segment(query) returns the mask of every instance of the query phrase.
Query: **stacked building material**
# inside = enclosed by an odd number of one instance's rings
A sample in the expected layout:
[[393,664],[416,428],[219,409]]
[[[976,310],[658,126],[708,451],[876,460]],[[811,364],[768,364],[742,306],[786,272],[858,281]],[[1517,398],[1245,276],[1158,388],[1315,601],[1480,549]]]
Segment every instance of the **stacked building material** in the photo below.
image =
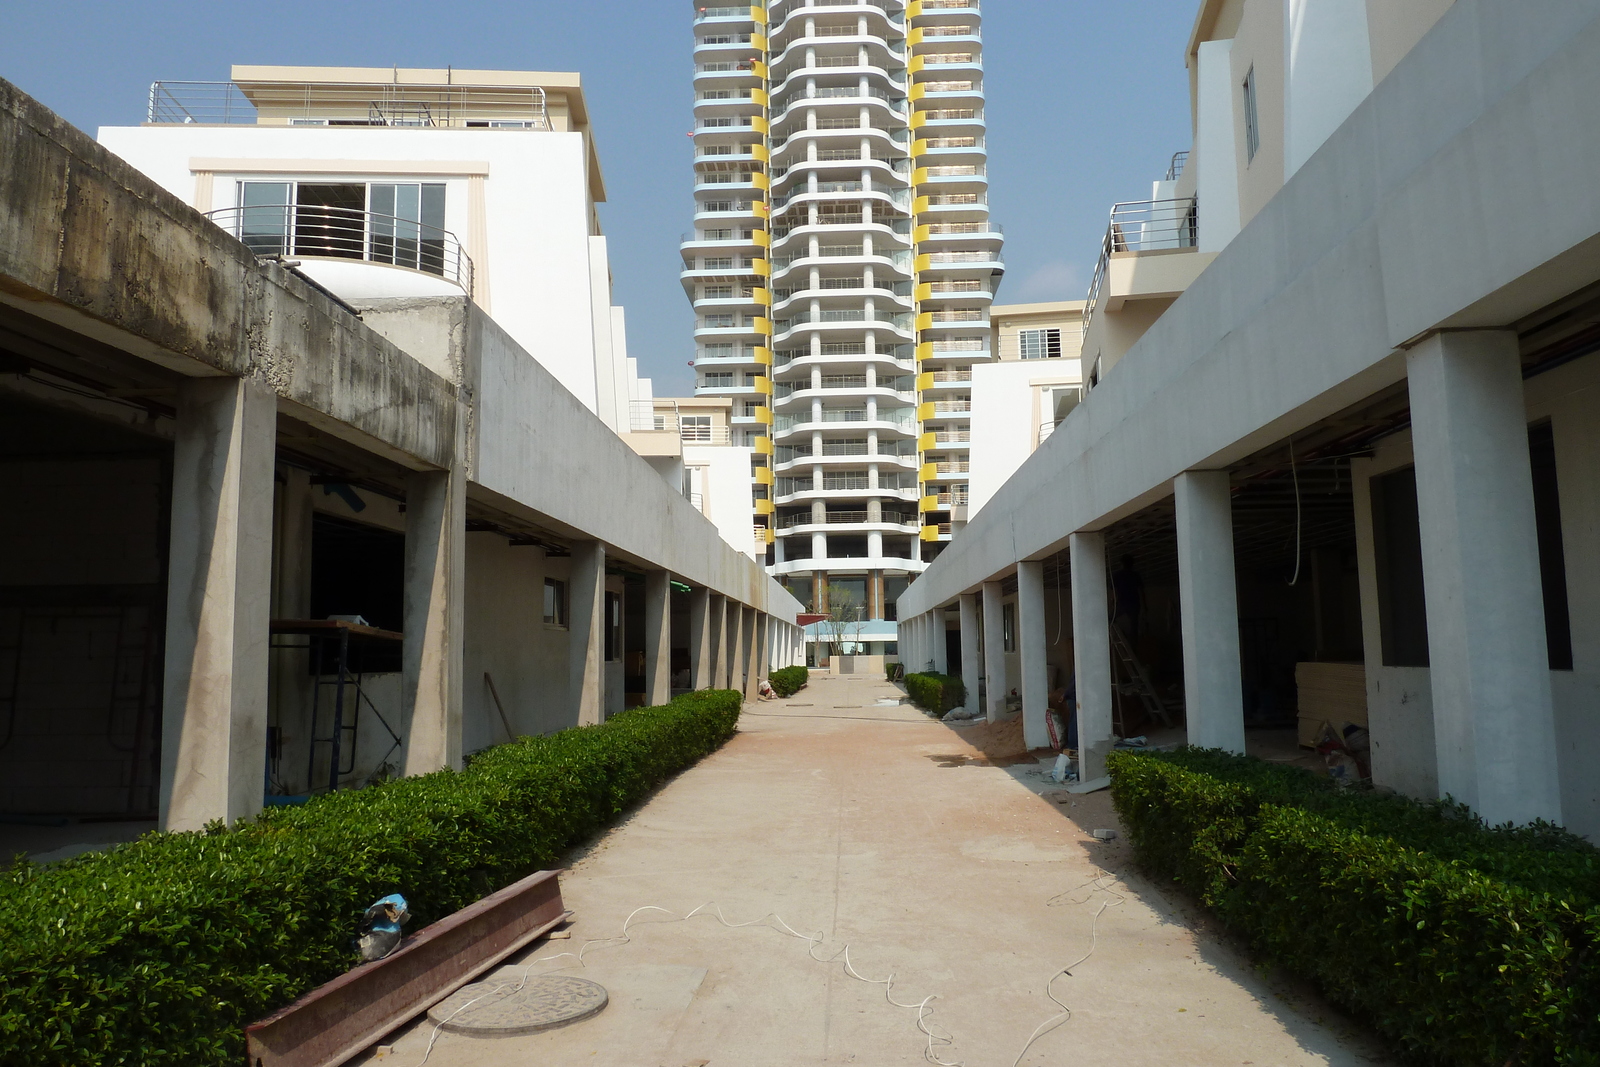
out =
[[1338,734],[1349,724],[1365,727],[1368,721],[1364,663],[1301,662],[1296,665],[1299,725],[1298,740],[1301,746],[1314,747],[1325,725],[1331,725]]

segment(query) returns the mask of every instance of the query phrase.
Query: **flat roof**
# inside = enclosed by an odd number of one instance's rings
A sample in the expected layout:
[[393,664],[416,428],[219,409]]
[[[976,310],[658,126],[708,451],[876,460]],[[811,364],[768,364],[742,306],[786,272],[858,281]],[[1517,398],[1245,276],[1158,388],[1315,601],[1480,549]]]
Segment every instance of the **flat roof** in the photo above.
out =
[[577,124],[585,125],[589,122],[579,74],[575,72],[516,71],[445,68],[401,68],[240,65],[231,66],[231,79],[237,83],[304,83],[338,85],[383,85],[515,88],[539,88],[562,91],[567,96],[569,110]]
[[991,305],[991,318],[1043,314],[1080,314],[1085,310],[1086,300],[1071,300],[1017,304]]

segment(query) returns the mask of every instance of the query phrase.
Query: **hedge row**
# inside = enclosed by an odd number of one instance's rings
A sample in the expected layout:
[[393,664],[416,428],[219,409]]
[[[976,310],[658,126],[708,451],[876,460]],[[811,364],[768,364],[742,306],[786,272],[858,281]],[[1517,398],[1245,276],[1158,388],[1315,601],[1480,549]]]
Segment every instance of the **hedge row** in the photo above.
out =
[[781,697],[787,697],[797,692],[808,683],[808,668],[803,665],[796,665],[772,671],[769,676],[769,680],[775,692]]
[[963,704],[965,699],[964,684],[959,677],[928,672],[905,674],[903,679],[907,693],[914,704],[935,713],[940,714]]
[[742,699],[734,691],[700,691],[659,707],[631,710],[599,725],[511,743],[477,754],[463,772],[444,771],[325,796],[298,808],[271,809],[254,821],[192,833],[150,834],[127,846],[43,867],[21,863],[0,875],[0,1064],[235,1064],[243,1060],[243,1026],[348,969],[356,960],[352,938],[363,909],[384,893],[403,892],[412,906],[414,930],[557,860],[563,849],[602,827],[655,785],[719,747],[735,730]]
[[1183,884],[1272,961],[1317,983],[1328,997],[1369,1021],[1419,1063],[1494,1066],[1529,1063],[1600,1065],[1600,851],[1551,825],[1489,828],[1458,804],[1421,802],[1369,791],[1343,791],[1303,770],[1217,752],[1190,749],[1172,753],[1116,752],[1109,759],[1113,799],[1142,867]]

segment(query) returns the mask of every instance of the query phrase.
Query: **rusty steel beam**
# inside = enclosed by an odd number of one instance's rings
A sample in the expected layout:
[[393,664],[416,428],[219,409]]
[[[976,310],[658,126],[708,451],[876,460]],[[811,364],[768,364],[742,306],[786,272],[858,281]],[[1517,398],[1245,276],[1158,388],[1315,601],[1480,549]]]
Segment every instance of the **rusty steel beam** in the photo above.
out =
[[541,871],[488,896],[406,938],[391,956],[358,966],[246,1028],[248,1067],[335,1067],[346,1062],[382,1037],[568,919],[560,894],[558,871]]

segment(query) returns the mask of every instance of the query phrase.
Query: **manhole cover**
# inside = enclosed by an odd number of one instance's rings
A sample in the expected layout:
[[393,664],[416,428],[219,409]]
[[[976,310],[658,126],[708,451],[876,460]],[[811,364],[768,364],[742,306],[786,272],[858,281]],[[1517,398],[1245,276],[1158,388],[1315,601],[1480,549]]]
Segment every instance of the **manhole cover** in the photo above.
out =
[[591,981],[570,976],[544,976],[529,979],[519,990],[514,980],[470,983],[429,1010],[429,1018],[443,1030],[471,1036],[496,1037],[529,1034],[566,1025],[593,1016],[606,1006],[609,997],[605,988]]

